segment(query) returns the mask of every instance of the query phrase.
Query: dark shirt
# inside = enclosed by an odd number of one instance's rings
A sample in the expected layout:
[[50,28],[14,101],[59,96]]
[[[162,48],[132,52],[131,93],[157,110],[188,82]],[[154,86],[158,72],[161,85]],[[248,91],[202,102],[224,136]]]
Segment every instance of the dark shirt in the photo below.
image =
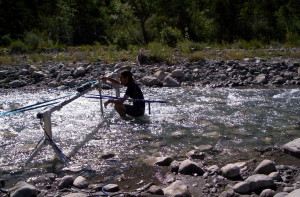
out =
[[[139,99],[143,100],[144,98],[143,94],[141,90],[137,84],[133,81],[132,81],[127,84],[126,83],[127,88],[125,94],[126,96],[127,94],[130,98],[135,99]],[[134,101],[133,104],[133,106],[138,107],[144,109],[145,109],[145,102],[141,101]]]

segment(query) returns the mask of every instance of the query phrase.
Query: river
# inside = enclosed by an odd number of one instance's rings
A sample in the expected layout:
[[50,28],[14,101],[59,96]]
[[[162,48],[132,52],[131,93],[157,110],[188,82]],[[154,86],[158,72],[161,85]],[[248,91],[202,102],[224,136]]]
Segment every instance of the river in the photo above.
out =
[[[188,151],[209,145],[222,158],[235,157],[250,158],[255,148],[278,147],[291,140],[300,137],[300,128],[297,124],[300,120],[300,88],[250,89],[243,89],[223,88],[215,89],[195,87],[167,88],[150,88],[142,87],[146,99],[159,100],[166,100],[167,104],[157,103],[151,103],[151,113],[149,114],[147,104],[145,117],[131,121],[121,120],[110,104],[101,116],[99,100],[90,98],[81,97],[65,106],[59,111],[52,112],[52,124],[53,140],[65,155],[70,155],[70,163],[79,166],[85,166],[96,171],[104,171],[115,165],[121,165],[130,162],[140,161],[146,158],[169,155],[179,158],[184,156]],[[8,178],[12,178],[16,174],[21,174],[29,170],[30,172],[39,171],[45,167],[48,172],[56,168],[52,166],[50,170],[48,165],[54,154],[50,146],[44,147],[28,166],[24,168],[24,164],[38,143],[44,136],[40,121],[36,116],[43,108],[39,108],[21,113],[0,117],[0,174],[4,174]],[[18,90],[2,90],[0,100],[0,113],[20,107],[31,105],[40,102],[74,94],[74,92],[59,91],[51,92],[43,90],[30,91]],[[112,153],[116,156],[108,160],[101,159],[103,152]],[[114,95],[113,90],[103,90],[102,95]],[[122,89],[121,95],[126,90]],[[94,90],[92,94],[98,94]]]

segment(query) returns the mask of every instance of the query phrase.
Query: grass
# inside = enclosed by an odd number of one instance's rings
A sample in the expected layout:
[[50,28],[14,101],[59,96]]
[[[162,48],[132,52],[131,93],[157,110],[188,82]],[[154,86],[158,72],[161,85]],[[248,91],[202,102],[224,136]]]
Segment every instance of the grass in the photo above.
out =
[[[247,42],[236,43],[229,45],[228,44],[222,45],[198,43],[188,41],[179,43],[175,49],[169,47],[155,42],[144,47],[130,46],[128,50],[117,50],[117,47],[112,45],[110,46],[86,46],[68,47],[52,53],[50,49],[48,52],[36,52],[17,54],[11,54],[7,52],[0,54],[0,65],[13,66],[23,64],[41,65],[48,61],[70,63],[81,61],[90,62],[98,62],[100,61],[108,63],[112,63],[121,61],[126,62],[129,64],[135,63],[139,50],[146,51],[147,56],[148,55],[156,61],[171,64],[175,64],[187,59],[191,62],[209,60],[207,59],[222,60],[241,60],[247,57],[250,58],[256,57],[265,58],[279,57],[286,58],[300,58],[300,54],[299,47],[291,51],[289,47],[283,49],[277,46],[271,50],[267,50],[270,46],[264,46],[257,42],[245,43]],[[0,50],[5,51],[4,49]]]

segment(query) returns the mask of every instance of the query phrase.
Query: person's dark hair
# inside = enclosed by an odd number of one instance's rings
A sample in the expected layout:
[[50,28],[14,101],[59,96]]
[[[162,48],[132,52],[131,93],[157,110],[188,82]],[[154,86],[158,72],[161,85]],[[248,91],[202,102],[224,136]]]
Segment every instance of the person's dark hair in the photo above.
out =
[[121,72],[120,75],[124,77],[128,77],[129,82],[133,81],[134,79],[133,80],[133,75],[129,70],[125,70]]

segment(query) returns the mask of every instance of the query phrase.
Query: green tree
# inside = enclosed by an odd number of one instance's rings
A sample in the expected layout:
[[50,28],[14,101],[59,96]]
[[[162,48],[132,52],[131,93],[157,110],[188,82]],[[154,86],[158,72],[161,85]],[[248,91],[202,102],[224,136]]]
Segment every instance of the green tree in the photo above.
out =
[[72,1],[70,0],[57,0],[55,4],[51,7],[47,7],[52,4],[48,2],[47,2],[46,6],[42,8],[41,7],[40,13],[41,11],[41,20],[42,28],[46,31],[48,32],[49,38],[53,40],[57,43],[62,43],[71,44],[72,42],[73,33],[72,20],[74,16],[75,9],[72,6]]

